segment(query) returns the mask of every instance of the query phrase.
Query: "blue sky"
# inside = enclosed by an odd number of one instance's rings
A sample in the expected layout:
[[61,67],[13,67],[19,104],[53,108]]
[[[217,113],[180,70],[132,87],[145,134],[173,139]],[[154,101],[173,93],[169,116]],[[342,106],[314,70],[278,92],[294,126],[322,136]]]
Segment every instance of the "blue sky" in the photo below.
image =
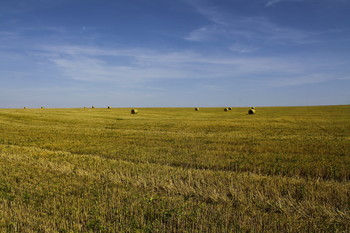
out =
[[0,108],[35,107],[80,107],[84,106],[149,107],[269,106],[350,104],[350,0],[117,0],[0,0]]

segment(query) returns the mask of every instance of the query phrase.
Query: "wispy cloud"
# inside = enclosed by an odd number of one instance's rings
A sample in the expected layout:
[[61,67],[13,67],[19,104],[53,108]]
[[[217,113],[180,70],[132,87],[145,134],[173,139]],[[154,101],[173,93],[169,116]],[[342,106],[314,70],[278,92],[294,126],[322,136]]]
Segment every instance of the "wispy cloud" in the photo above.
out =
[[145,82],[156,79],[172,79],[193,76],[190,66],[194,66],[191,62],[196,63],[194,55],[189,52],[177,53],[168,53],[166,54],[144,49],[127,49],[113,50],[90,47],[72,46],[54,46],[45,48],[45,56],[49,56],[51,61],[60,69],[65,76],[76,80],[94,82],[112,82],[127,85],[132,85],[136,83]]
[[27,0],[23,1],[14,0],[10,1],[0,1],[0,11],[1,13],[10,14],[16,14],[20,13],[27,12],[38,9],[45,9],[54,7],[62,4],[69,1],[70,0]]
[[281,87],[286,86],[297,86],[311,84],[322,83],[330,81],[339,80],[350,80],[350,76],[348,75],[343,75],[339,76],[339,74],[333,74],[327,73],[329,74],[319,73],[310,73],[312,74],[307,74],[305,75],[301,74],[297,76],[291,77],[282,77],[271,80],[268,81],[271,86]]
[[[194,30],[184,37],[185,40],[200,42],[211,41],[217,41],[223,43],[227,43],[231,44],[238,41],[241,44],[246,41],[250,44],[255,44],[256,47],[268,44],[280,45],[293,44],[309,44],[315,42],[316,35],[320,32],[313,32],[296,29],[297,28],[284,27],[273,22],[266,17],[244,16],[240,16],[228,13],[224,10],[199,1],[192,0],[188,0],[193,7],[197,10],[197,12],[206,17],[210,23]],[[269,6],[285,0],[271,0],[267,2],[267,6]],[[301,1],[299,0],[291,0],[294,1]]]
[[[346,79],[345,75],[324,71],[326,66],[333,67],[338,65],[319,59],[309,60],[306,62],[299,59],[276,57],[263,57],[225,56],[221,55],[215,56],[208,56],[192,51],[165,52],[147,49],[108,49],[93,47],[71,46],[45,46],[42,55],[49,59],[60,71],[66,77],[72,79],[86,82],[107,83],[115,83],[128,86],[138,84],[144,84],[155,80],[174,79],[196,79],[200,80],[213,79],[229,79],[241,82],[248,80],[260,80],[267,85],[274,86],[291,86],[323,82],[340,79]],[[237,45],[230,48],[240,53],[248,53],[258,48],[250,48]]]
[[[0,80],[36,76],[57,79],[62,76],[67,80],[75,80],[82,83],[109,85],[110,84],[128,88],[136,86],[150,87],[159,81],[174,80],[192,80],[188,82],[200,83],[206,80],[228,80],[239,83],[245,83],[258,80],[261,85],[272,86],[291,86],[325,82],[336,80],[347,79],[346,71],[349,71],[346,61],[337,60],[331,61],[329,57],[313,56],[306,57],[275,55],[267,55],[263,53],[255,54],[260,48],[253,44],[232,43],[227,47],[233,53],[218,53],[214,54],[207,51],[201,51],[174,49],[170,51],[165,51],[158,49],[126,47],[107,47],[72,45],[68,44],[64,45],[46,45],[26,47],[24,53],[19,54],[18,51],[0,47],[0,60],[2,64],[2,70],[0,74]],[[25,70],[21,73],[15,73],[14,67]]]
[[243,53],[252,53],[259,50],[261,48],[254,46],[245,45],[239,44],[236,44],[229,46],[229,50],[233,51],[234,52],[241,53],[245,54]]
[[268,2],[267,0],[266,6],[268,7],[273,5],[279,2],[284,1],[282,0],[269,0]]
[[253,38],[254,34],[255,33],[250,30],[248,30],[240,27],[234,27],[215,24],[211,24],[213,25],[209,25],[196,29],[185,36],[185,40],[200,42],[210,41],[214,41],[219,39],[232,40],[237,40],[242,38],[246,39],[250,39]]
[[307,2],[314,1],[318,2],[323,1],[340,1],[338,0],[267,0],[266,5],[264,6],[269,7],[282,2]]
[[279,3],[286,2],[314,2],[318,3],[323,2],[340,3],[348,3],[348,0],[266,0],[266,5],[264,6],[269,7]]
[[0,31],[0,36],[3,37],[11,37],[19,35],[18,34],[18,33],[10,31]]
[[267,19],[262,17],[231,17],[230,23],[222,24],[218,24],[214,23],[210,25],[206,25],[191,32],[185,37],[186,40],[195,41],[202,41],[219,40],[221,39],[229,41],[250,41],[250,43],[261,44],[309,44],[315,41],[316,32],[308,32],[291,28],[281,27],[271,22]]

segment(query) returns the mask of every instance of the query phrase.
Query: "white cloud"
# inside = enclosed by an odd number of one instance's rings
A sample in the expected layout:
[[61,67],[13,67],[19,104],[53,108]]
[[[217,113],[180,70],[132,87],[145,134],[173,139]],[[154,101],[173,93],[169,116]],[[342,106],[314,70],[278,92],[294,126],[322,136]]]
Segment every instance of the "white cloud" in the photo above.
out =
[[147,50],[138,50],[134,49],[126,50],[110,50],[90,47],[70,46],[57,47],[45,48],[46,52],[52,53],[51,55],[43,54],[47,57],[51,57],[51,61],[58,67],[59,67],[64,75],[73,79],[78,80],[94,82],[116,82],[129,85],[136,82],[138,83],[156,79],[183,78],[193,74],[191,72],[190,63],[196,61],[191,52],[175,53],[169,53],[165,54]]
[[0,1],[0,13],[11,14],[16,14],[20,13],[27,12],[39,9],[46,9],[54,7],[65,3],[69,1],[70,0],[24,0],[26,1],[18,0],[13,0],[9,1]]
[[8,31],[0,31],[0,36],[3,37],[11,37],[19,35],[17,34],[19,33]]
[[350,80],[350,77],[345,75],[332,74],[328,73],[324,74],[325,73],[313,73],[309,74],[305,74],[307,75],[299,74],[298,76],[294,77],[286,77],[276,78],[269,81],[270,86],[295,86],[309,84],[322,83],[334,80]]
[[232,52],[243,53],[252,53],[258,50],[259,50],[259,48],[254,46],[250,46],[239,44],[235,44],[230,46],[229,45],[229,50],[234,51]]
[[205,40],[205,41],[209,40],[213,37],[212,35],[214,34],[214,30],[210,28],[206,27],[202,27],[202,28],[197,29],[192,32],[186,36],[185,37],[184,39],[186,40],[193,41],[201,41]]
[[[284,27],[277,24],[264,17],[242,16],[233,15],[217,7],[214,7],[199,1],[188,0],[193,7],[202,15],[208,19],[211,23],[194,30],[184,37],[185,40],[196,41],[212,41],[217,40],[219,42],[223,43],[223,41],[231,41],[231,43],[235,41],[249,41],[250,45],[255,42],[256,46],[267,44],[305,44],[314,42],[317,34],[316,32],[310,32],[288,27]],[[269,0],[266,5],[270,6],[284,0]],[[299,0],[288,0],[291,1],[301,1]]]
[[[273,86],[277,85],[284,86],[291,86],[322,82],[344,78],[344,75],[330,72],[332,71],[327,72],[327,67],[334,67],[343,65],[341,64],[332,64],[325,60],[320,59],[306,60],[281,57],[256,57],[229,55],[208,56],[191,51],[166,52],[146,49],[108,49],[93,47],[69,46],[45,46],[43,57],[48,58],[60,71],[65,76],[71,79],[87,82],[106,83],[114,83],[125,86],[140,85],[145,84],[153,80],[176,79],[196,79],[200,80],[225,78],[242,82],[249,79],[256,80],[260,80],[267,85]],[[259,48],[251,47],[245,47],[238,44],[231,47],[230,49],[242,54],[251,52]]]
[[[156,105],[167,104],[161,99],[173,98],[173,104],[186,107],[190,103],[186,99],[196,102],[193,93],[199,93],[200,99],[207,104],[213,99],[212,106],[217,105],[218,98],[223,98],[224,94],[220,97],[216,96],[222,90],[227,90],[231,86],[236,92],[242,89],[264,90],[268,87],[276,88],[328,82],[336,80],[350,80],[346,61],[339,62],[339,60],[332,61],[327,57],[323,58],[319,57],[314,58],[257,56],[252,56],[248,53],[205,54],[187,50],[168,52],[146,49],[107,48],[70,45],[34,47],[32,51],[28,50],[24,56],[28,56],[26,60],[31,58],[37,62],[43,61],[45,69],[40,71],[32,64],[29,72],[0,71],[0,80],[4,81],[17,79],[23,81],[22,86],[28,86],[30,93],[25,94],[21,93],[21,97],[18,101],[18,106],[29,106],[33,101],[25,102],[27,98],[33,100],[33,95],[38,95],[35,105],[39,106],[44,104],[45,96],[57,96],[53,99],[47,100],[47,104],[52,104],[56,101],[58,106],[66,101],[62,99],[66,94],[73,99],[80,99],[75,102],[68,102],[73,106],[85,105],[86,101],[90,105],[106,104],[114,98],[120,106],[127,106],[133,103],[137,103],[146,106],[150,103]],[[0,53],[0,61],[6,61],[12,54],[11,52]],[[34,81],[40,87],[47,91],[35,91],[30,88]],[[81,87],[78,94],[72,90],[65,92],[65,87]],[[142,94],[135,93],[136,100],[130,101],[130,92],[142,91]],[[51,93],[57,83],[65,83],[58,86],[60,94]],[[173,83],[183,83],[186,87],[169,87]],[[15,59],[17,68],[21,66],[21,60]],[[241,45],[237,45],[235,49],[248,50]],[[12,98],[11,94],[0,93],[7,98]],[[179,91],[185,97],[180,101],[178,95]],[[18,93],[20,89],[16,86],[14,93]],[[35,79],[40,76],[44,83]],[[148,99],[144,98],[147,94],[151,95]],[[103,93],[102,97],[98,97],[99,93]],[[110,93],[104,95],[109,89]],[[226,91],[227,96],[231,93]],[[170,98],[168,92],[172,93]],[[157,84],[164,83],[164,86]],[[208,97],[209,92],[212,96]]]
[[[267,0],[266,6],[268,7],[272,6],[281,2],[297,2],[310,1],[314,1],[312,0]],[[316,0],[319,1],[321,0]],[[331,0],[334,1],[336,0]]]
[[210,21],[215,23],[216,24],[221,24],[223,25],[227,23],[224,14],[217,9],[216,7],[208,5],[206,2],[207,1],[193,0],[184,0],[186,1],[199,13],[209,19]]
[[214,41],[218,39],[227,39],[232,40],[242,38],[253,38],[254,34],[250,31],[242,28],[238,28],[230,27],[214,24],[213,25],[209,25],[196,29],[188,34],[184,39],[186,40],[193,41],[201,42],[206,41]]
[[264,6],[269,7],[282,2],[314,2],[318,3],[322,2],[339,3],[349,3],[349,1],[347,0],[266,0],[266,5]]
[[250,43],[261,44],[306,44],[314,42],[316,33],[308,32],[291,28],[281,27],[269,21],[268,19],[259,17],[232,17],[229,24],[211,24],[194,30],[187,35],[184,39],[194,41],[205,41],[216,40],[220,41],[224,40],[229,41],[250,41]]
[[266,7],[271,6],[281,1],[282,0],[271,0],[267,1],[266,6],[268,6]]

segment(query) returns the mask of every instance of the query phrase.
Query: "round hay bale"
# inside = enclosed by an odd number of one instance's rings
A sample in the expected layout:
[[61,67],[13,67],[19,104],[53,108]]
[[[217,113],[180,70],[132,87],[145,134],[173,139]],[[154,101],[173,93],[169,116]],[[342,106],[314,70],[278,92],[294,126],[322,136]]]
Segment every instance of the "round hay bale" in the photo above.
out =
[[250,109],[248,112],[248,114],[255,114],[255,109]]
[[255,107],[251,107],[251,109],[255,109]]
[[131,114],[137,114],[138,112],[138,110],[136,109],[132,109],[131,112]]
[[83,109],[84,107],[84,109],[88,107],[84,106]]
[[224,111],[229,111],[229,109],[228,108],[224,108]]
[[27,107],[24,107],[24,109],[27,109]]
[[106,108],[111,109],[111,107],[109,106]]
[[229,107],[228,110],[232,110],[232,107]]
[[95,108],[93,105],[91,108]]
[[44,109],[43,105],[41,108],[42,109]]
[[199,108],[197,107],[196,106],[195,111],[199,111]]

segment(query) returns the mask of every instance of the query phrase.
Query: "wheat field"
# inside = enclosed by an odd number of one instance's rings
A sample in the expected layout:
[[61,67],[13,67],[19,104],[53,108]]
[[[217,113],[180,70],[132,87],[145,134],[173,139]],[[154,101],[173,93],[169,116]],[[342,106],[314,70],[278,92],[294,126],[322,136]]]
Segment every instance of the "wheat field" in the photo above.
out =
[[131,114],[128,108],[34,109],[0,109],[0,232],[350,232],[350,106],[286,107],[257,107],[255,115],[247,115],[249,108],[235,108],[226,112],[221,108],[201,108],[198,112],[191,108],[138,108],[138,114]]

